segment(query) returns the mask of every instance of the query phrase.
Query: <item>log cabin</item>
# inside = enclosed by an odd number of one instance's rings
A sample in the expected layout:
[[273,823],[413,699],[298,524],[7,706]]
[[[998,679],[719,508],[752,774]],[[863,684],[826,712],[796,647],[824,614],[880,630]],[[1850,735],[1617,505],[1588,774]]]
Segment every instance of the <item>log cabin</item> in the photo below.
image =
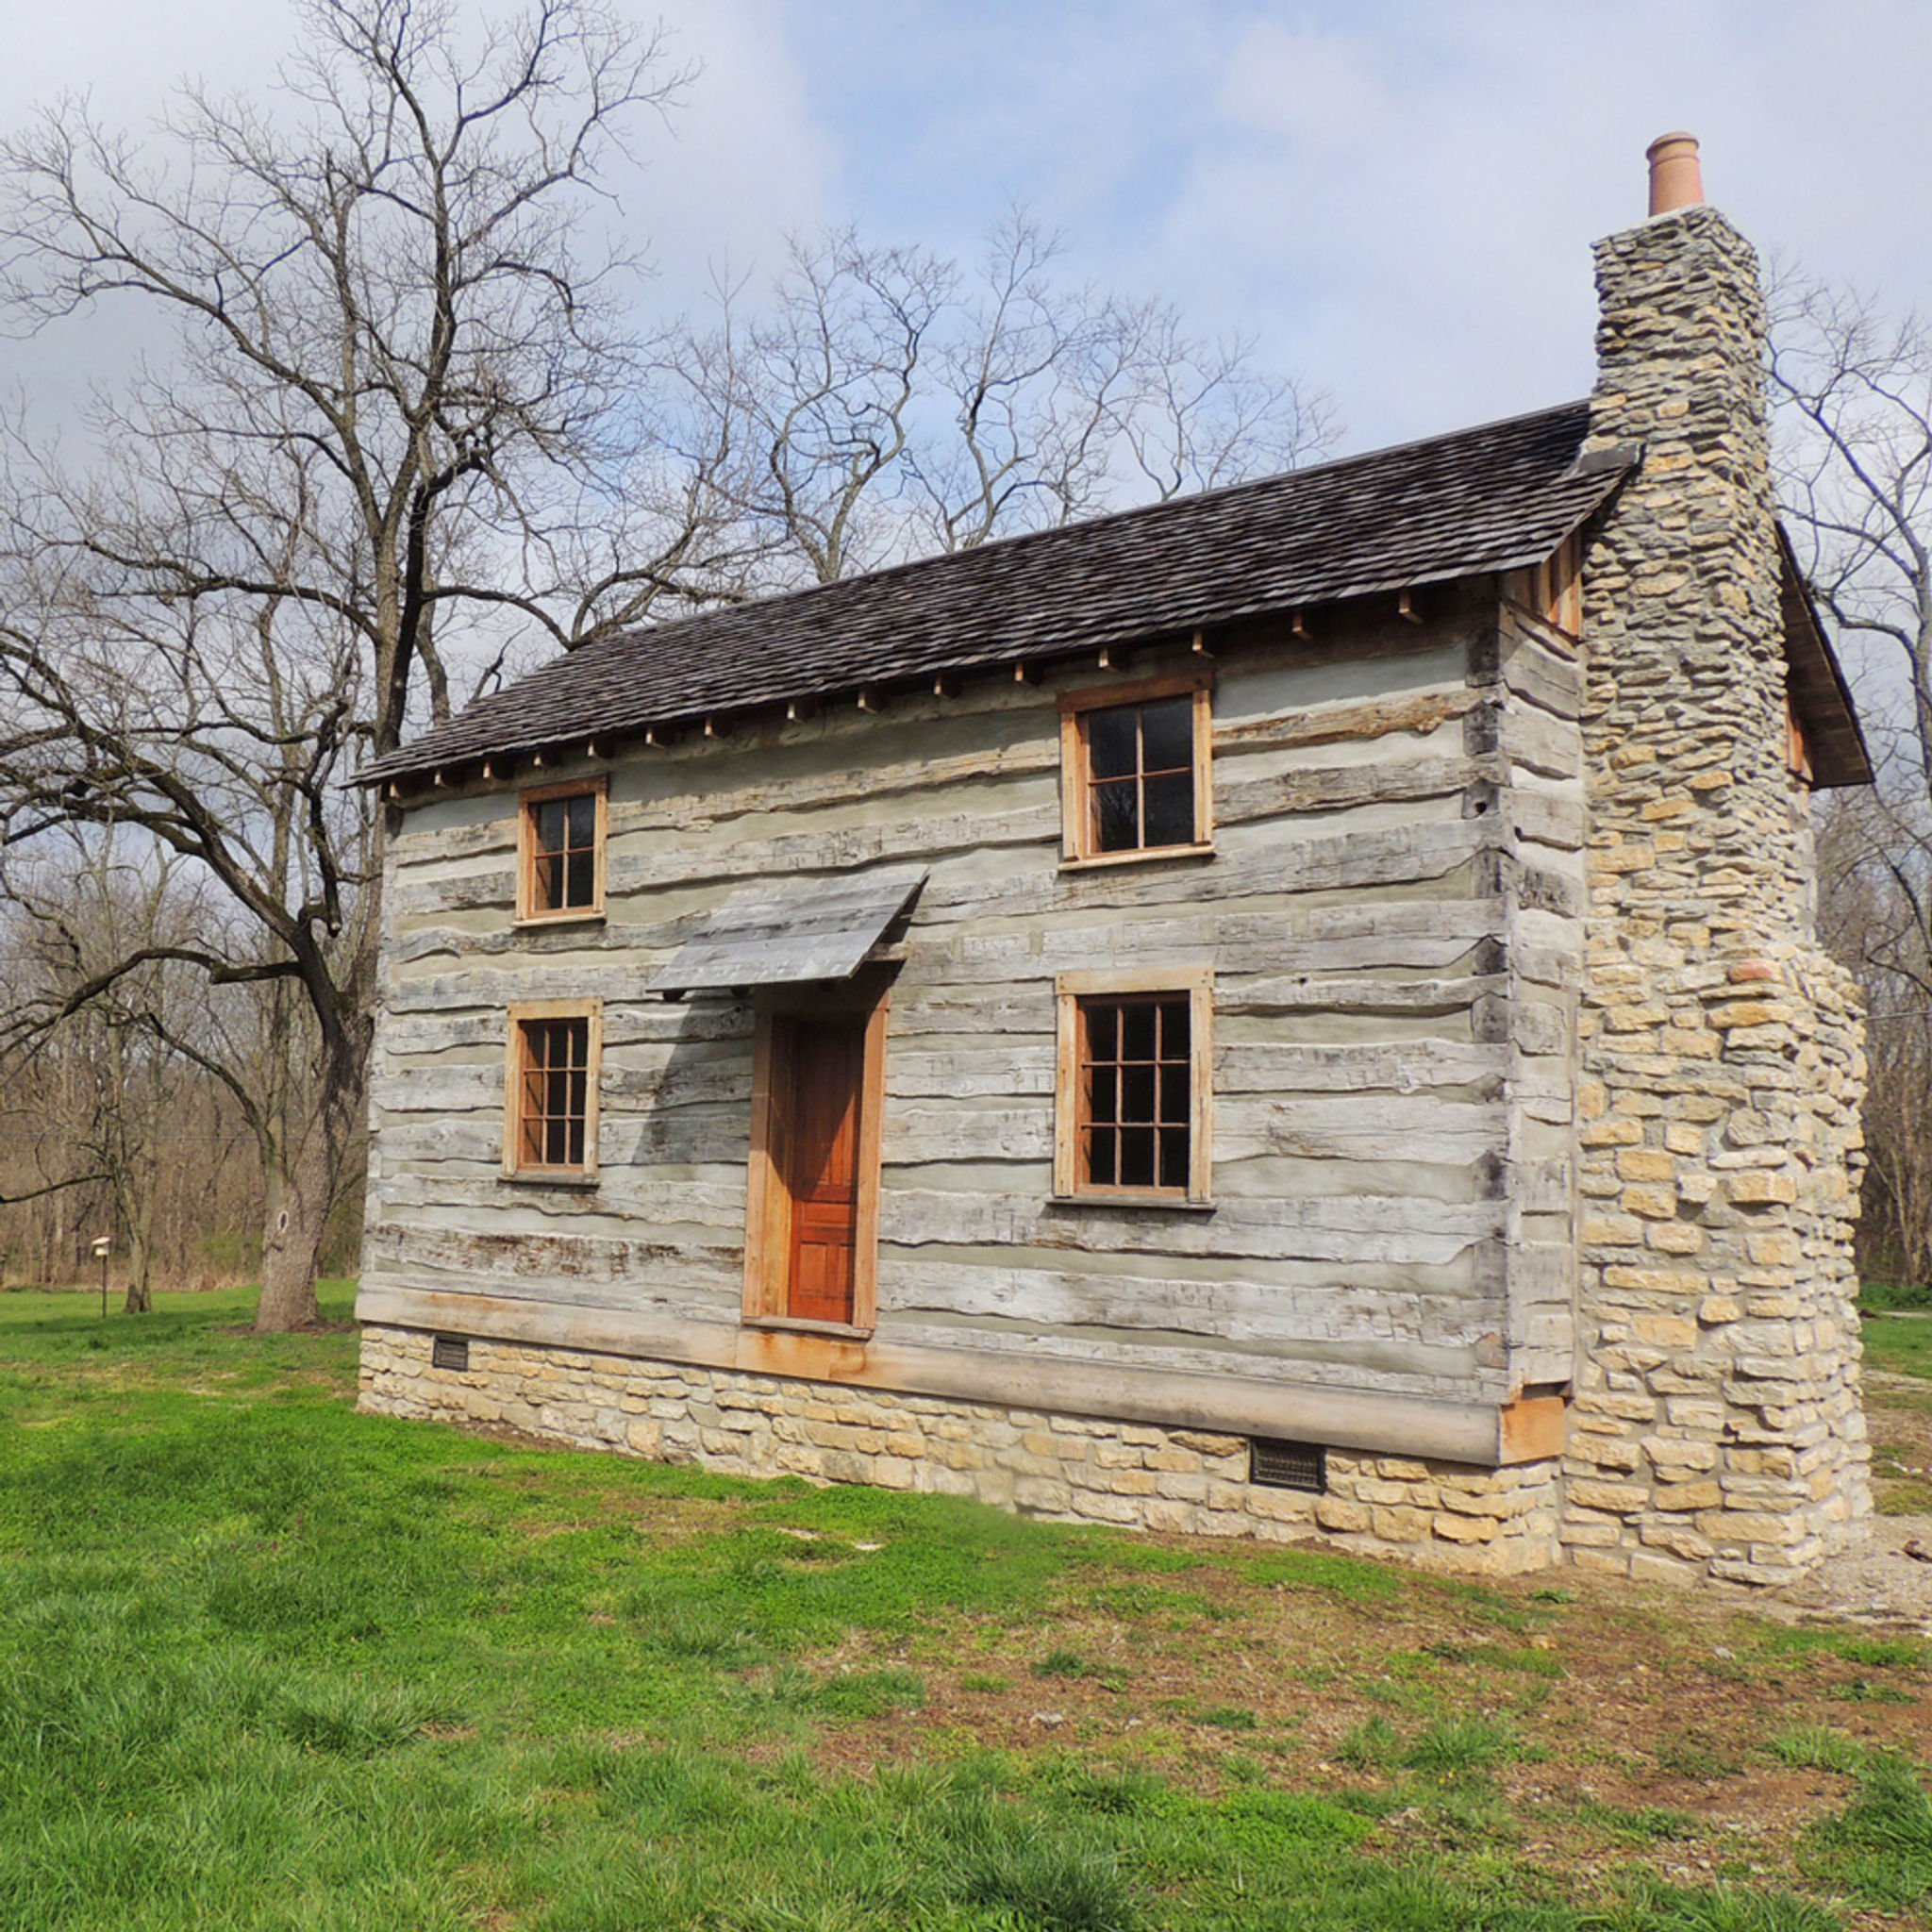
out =
[[1465,1572],[1573,1564],[1638,1576],[1784,1581],[1844,1544],[1869,1508],[1851,1255],[1862,1062],[1854,987],[1816,942],[1808,793],[1871,776],[1850,698],[1775,519],[1766,444],[1763,309],[1752,250],[1698,189],[1694,142],[1653,146],[1650,217],[1597,244],[1598,378],[1591,397],[1533,414],[591,642],[371,766],[391,807],[369,1200],[360,1294],[363,1406],[740,1473],[955,1492],[1045,1516],[1183,1533],[1307,1538]]

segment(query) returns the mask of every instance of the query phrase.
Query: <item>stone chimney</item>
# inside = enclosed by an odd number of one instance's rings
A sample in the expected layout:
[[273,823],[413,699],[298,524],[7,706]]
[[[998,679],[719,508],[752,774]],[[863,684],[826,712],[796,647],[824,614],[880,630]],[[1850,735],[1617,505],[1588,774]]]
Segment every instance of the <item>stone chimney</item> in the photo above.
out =
[[1850,976],[1819,950],[1810,924],[1810,848],[1802,782],[1790,771],[1778,546],[1768,444],[1765,314],[1754,250],[1702,193],[1694,139],[1674,134],[1651,147],[1651,217],[1597,243],[1598,360],[1591,445],[1641,444],[1641,463],[1593,531],[1584,555],[1585,770],[1592,834],[1576,1124],[1581,1217],[1578,1377],[1571,1422],[1564,1544],[1578,1564],[1640,1575],[1788,1581],[1842,1544],[1870,1507],[1850,1242],[1863,1063]]

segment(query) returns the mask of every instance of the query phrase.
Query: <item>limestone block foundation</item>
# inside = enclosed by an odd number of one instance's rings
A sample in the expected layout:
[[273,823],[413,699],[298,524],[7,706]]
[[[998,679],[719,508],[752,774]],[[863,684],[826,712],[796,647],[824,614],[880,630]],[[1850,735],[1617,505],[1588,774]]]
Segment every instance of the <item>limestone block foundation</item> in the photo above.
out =
[[1545,1568],[1557,1559],[1559,1463],[1553,1458],[1498,1470],[1329,1450],[1324,1495],[1251,1483],[1247,1439],[1111,1420],[1025,1411],[485,1339],[470,1339],[466,1372],[433,1366],[429,1333],[371,1324],[362,1329],[361,1410],[515,1431],[548,1441],[749,1477],[796,1476],[816,1484],[857,1482],[891,1490],[960,1495],[1045,1520],[1208,1536],[1321,1541],[1358,1554],[1399,1557],[1442,1572],[1503,1575]]

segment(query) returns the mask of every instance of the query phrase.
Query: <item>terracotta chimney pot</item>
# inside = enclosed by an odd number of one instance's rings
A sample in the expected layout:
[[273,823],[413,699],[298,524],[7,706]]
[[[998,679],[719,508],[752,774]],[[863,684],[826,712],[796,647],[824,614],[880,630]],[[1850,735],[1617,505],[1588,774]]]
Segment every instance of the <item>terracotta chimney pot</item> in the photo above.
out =
[[1649,165],[1649,215],[1656,216],[1704,202],[1697,138],[1688,133],[1675,132],[1657,137],[1646,149]]

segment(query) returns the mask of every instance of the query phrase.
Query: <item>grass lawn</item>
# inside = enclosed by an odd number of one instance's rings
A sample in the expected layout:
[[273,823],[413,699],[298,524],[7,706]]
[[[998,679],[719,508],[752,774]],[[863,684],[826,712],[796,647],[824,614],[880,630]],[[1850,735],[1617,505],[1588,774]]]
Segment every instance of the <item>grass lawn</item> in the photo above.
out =
[[1884,1312],[1867,1309],[1863,1324],[1867,1369],[1866,1400],[1872,1432],[1874,1496],[1881,1512],[1932,1516],[1932,1311]]
[[1568,1573],[1490,1587],[1269,1545],[1204,1546],[1039,1525],[953,1500],[745,1482],[354,1414],[354,1335],[252,1338],[241,1296],[166,1297],[151,1317],[100,1316],[85,1295],[0,1294],[0,1926],[134,1932],[219,1927],[520,1932],[937,1932],[1232,1927],[1757,1932],[1922,1924],[1932,1901],[1932,1812],[1923,1790],[1932,1646],[1904,1632],[1788,1626],[1727,1599],[1651,1592]]

